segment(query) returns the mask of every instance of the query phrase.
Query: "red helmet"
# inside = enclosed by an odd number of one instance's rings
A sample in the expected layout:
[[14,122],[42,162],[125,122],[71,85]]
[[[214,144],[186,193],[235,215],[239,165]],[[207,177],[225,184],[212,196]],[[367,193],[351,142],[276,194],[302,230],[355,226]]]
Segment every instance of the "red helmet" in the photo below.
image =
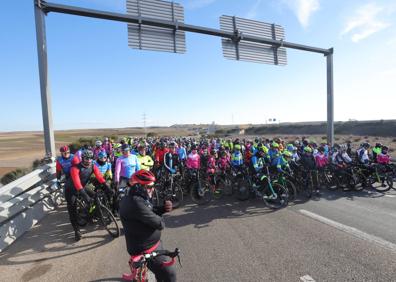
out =
[[129,180],[129,183],[131,186],[137,184],[137,183],[143,185],[153,185],[156,180],[156,179],[153,173],[152,172],[141,169],[133,174]]
[[70,150],[69,148],[66,144],[64,147],[63,145],[60,149],[61,154],[62,153],[71,151]]

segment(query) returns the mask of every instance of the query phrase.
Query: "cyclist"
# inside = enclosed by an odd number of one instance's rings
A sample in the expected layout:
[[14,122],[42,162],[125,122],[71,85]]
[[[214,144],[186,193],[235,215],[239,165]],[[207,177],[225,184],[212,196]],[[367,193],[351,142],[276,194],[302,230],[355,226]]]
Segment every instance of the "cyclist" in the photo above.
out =
[[315,189],[316,194],[319,194],[319,189],[317,181],[317,169],[315,160],[313,156],[313,151],[311,147],[307,146],[305,146],[303,150],[304,150],[304,152],[301,157],[301,162],[302,166],[304,169],[304,174],[305,182],[308,183],[309,172],[310,173],[312,173],[313,189]]
[[186,167],[189,169],[200,169],[200,155],[198,154],[196,145],[192,145],[191,147],[191,151],[188,155],[186,163]]
[[105,152],[105,150],[103,146],[101,145],[103,145],[102,141],[98,140],[96,140],[94,150],[93,148],[94,157],[95,161],[97,159],[100,152]]
[[377,162],[377,154],[378,156],[381,152],[382,144],[380,143],[376,143],[375,147],[372,149],[373,155],[373,161],[376,162]]
[[70,178],[68,178],[65,184],[65,196],[67,203],[67,207],[71,223],[75,233],[75,240],[78,241],[81,239],[81,234],[77,220],[78,217],[77,212],[77,198],[80,194],[84,198],[87,203],[91,203],[93,199],[87,194],[90,193],[92,197],[92,191],[84,188],[89,182],[93,173],[99,183],[104,185],[106,191],[111,191],[110,186],[109,188],[105,181],[97,166],[93,165],[93,152],[89,150],[84,150],[81,156],[82,161],[76,165],[73,165],[70,171]]
[[154,158],[156,166],[160,166],[163,165],[164,159],[164,155],[169,151],[164,142],[161,142],[158,149],[157,147],[156,149]]
[[386,146],[382,146],[381,151],[382,152],[377,155],[377,163],[383,165],[389,165],[391,161],[391,159],[388,153],[389,148]]
[[265,165],[269,163],[269,161],[268,157],[262,147],[258,147],[258,148],[255,154],[252,156],[251,161],[251,166],[252,170],[255,174],[259,174],[263,169]]
[[104,147],[105,151],[109,158],[112,158],[113,152],[113,146],[108,137],[105,137],[104,140],[103,145],[103,149]]
[[270,146],[270,149],[268,151],[269,159],[270,157],[271,161],[275,159],[279,156],[279,144],[274,141],[273,141]]
[[169,145],[169,150],[164,156],[164,166],[167,172],[171,174],[175,174],[176,173],[180,162],[179,157],[179,156],[176,152],[176,144],[173,142],[172,141]]
[[[352,162],[352,160],[346,152],[347,148],[345,144],[340,146],[335,146],[336,152],[335,150],[332,157],[332,161],[335,166],[335,174],[341,179],[341,183],[343,182],[347,183],[346,182],[348,176],[347,174],[349,167],[349,166]],[[350,190],[348,186],[346,186],[342,189],[345,191],[349,191]],[[337,151],[337,147],[339,148]]]
[[241,152],[241,145],[239,144],[235,144],[234,147],[234,151],[231,156],[231,163],[232,167],[237,168],[241,168],[244,162],[243,160],[243,156]]
[[[129,188],[125,197],[122,198],[120,205],[120,215],[125,234],[127,250],[130,255],[138,255],[144,253],[150,253],[156,250],[162,250],[161,233],[165,226],[162,215],[172,210],[172,201],[165,201],[163,207],[154,207],[151,202],[152,195],[154,189],[155,177],[152,172],[144,170],[140,170],[133,174],[128,183]],[[162,265],[167,259],[161,256],[158,256],[150,261],[147,266],[155,275],[157,281],[176,281],[176,273],[173,267]]]
[[324,147],[320,146],[318,150],[318,154],[316,154],[315,159],[316,166],[319,170],[323,170],[327,165],[328,163],[328,159],[325,154],[325,150]]
[[115,167],[115,183],[116,187],[120,188],[124,188],[129,180],[132,174],[140,169],[139,163],[137,158],[136,155],[134,155],[130,154],[130,147],[126,144],[124,144],[121,149],[123,155],[117,159]]
[[215,184],[215,177],[214,177],[216,172],[217,166],[216,164],[217,154],[216,150],[213,147],[210,152],[210,154],[207,161],[206,170],[210,184],[213,185]]
[[70,170],[72,165],[72,161],[75,155],[71,154],[70,155],[70,150],[68,146],[63,146],[60,148],[61,156],[56,159],[56,177],[59,183],[63,172],[64,176],[65,174],[66,179],[69,178],[70,174]]
[[105,151],[101,151],[98,155],[98,159],[94,162],[103,176],[106,180],[107,181],[111,181],[112,177],[112,168],[111,163],[108,162],[107,155]]
[[220,151],[220,158],[218,160],[217,165],[219,169],[223,171],[227,171],[230,167],[230,159],[226,152],[226,151],[222,150],[224,151]]
[[143,169],[149,171],[151,170],[154,164],[154,162],[150,156],[146,154],[146,147],[142,144],[141,143],[138,147],[138,153],[137,158],[141,169]]
[[356,152],[358,163],[362,165],[368,165],[370,161],[370,160],[369,156],[368,151],[370,147],[370,144],[366,142],[365,144],[364,142]]

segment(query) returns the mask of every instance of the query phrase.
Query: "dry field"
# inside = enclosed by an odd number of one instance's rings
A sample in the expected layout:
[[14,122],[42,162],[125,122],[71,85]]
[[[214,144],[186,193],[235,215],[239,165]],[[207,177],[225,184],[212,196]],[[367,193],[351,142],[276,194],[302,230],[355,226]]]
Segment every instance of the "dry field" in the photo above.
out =
[[[33,161],[44,157],[44,143],[43,134],[40,132],[9,132],[5,133],[0,133],[0,177],[9,172],[17,168],[27,168],[31,166]],[[57,149],[61,146],[75,141],[82,137],[109,136],[117,135],[118,136],[126,136],[143,135],[143,129],[134,128],[132,129],[106,129],[84,130],[77,130],[59,131],[55,132],[56,145]],[[146,132],[154,132],[160,135],[179,136],[183,136],[191,134],[191,132],[185,129],[163,128],[148,128]]]
[[[44,147],[43,134],[40,132],[11,132],[7,133],[0,133],[0,177],[6,173],[17,168],[26,168],[30,167],[33,161],[44,157]],[[142,128],[128,128],[124,129],[106,129],[84,130],[78,130],[58,131],[55,133],[56,145],[58,149],[62,145],[70,143],[77,140],[81,137],[110,136],[116,135],[119,136],[136,136],[144,134]],[[379,142],[386,144],[391,148],[392,156],[395,157],[396,153],[396,138],[392,137],[369,137],[346,135],[336,135],[336,143],[343,143],[349,140],[353,143],[354,148],[364,141],[368,141],[372,144]],[[171,128],[148,128],[146,132],[154,132],[159,135],[174,136],[183,136],[192,135],[194,132],[186,128]],[[302,136],[292,135],[279,135],[275,137],[281,137],[287,142],[291,142]],[[325,137],[322,135],[307,136],[310,140],[314,140],[319,144]],[[271,139],[276,136],[270,135],[261,135]],[[238,136],[241,138],[253,138],[253,136]]]

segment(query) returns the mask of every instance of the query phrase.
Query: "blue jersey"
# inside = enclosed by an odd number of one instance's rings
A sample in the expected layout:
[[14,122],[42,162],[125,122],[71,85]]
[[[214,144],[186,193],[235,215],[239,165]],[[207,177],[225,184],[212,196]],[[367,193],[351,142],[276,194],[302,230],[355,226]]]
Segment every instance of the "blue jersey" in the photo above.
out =
[[185,160],[187,157],[186,149],[184,147],[180,147],[178,150],[179,159],[181,160]]
[[102,175],[103,175],[108,171],[110,170],[111,172],[111,163],[107,162],[106,162],[102,165],[101,165],[96,161],[94,162],[96,166],[97,166]]
[[243,156],[241,152],[234,152],[231,156],[231,165],[235,167],[240,166],[243,164]]
[[74,155],[72,154],[69,155],[71,156],[67,159],[66,159],[61,156],[57,158],[57,160],[61,166],[63,171],[66,175],[69,175],[72,164],[72,159],[73,161]]

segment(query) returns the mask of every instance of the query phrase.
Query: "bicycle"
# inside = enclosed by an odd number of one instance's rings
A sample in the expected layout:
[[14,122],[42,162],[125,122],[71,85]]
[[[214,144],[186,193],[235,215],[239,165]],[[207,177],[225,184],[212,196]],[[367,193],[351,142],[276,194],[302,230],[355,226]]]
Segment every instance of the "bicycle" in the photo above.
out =
[[292,179],[292,177],[289,173],[285,172],[281,172],[277,174],[277,178],[273,181],[276,182],[277,182],[288,189],[289,197],[289,202],[292,202],[296,200],[297,194],[297,190],[296,186],[291,179]]
[[201,174],[200,170],[198,169],[190,169],[190,195],[193,202],[199,205],[205,204],[211,201],[213,195],[210,188],[209,184]]
[[164,199],[172,201],[173,207],[173,208],[177,208],[182,204],[183,200],[183,190],[181,184],[181,176],[179,173],[173,174],[169,173],[165,180],[159,184],[158,189],[158,198],[156,195],[156,198],[160,199]]
[[78,217],[77,222],[79,226],[83,227],[90,223],[97,222],[106,229],[110,236],[114,238],[119,237],[120,231],[118,223],[109,208],[104,205],[102,201],[106,196],[102,189],[98,189],[93,198],[94,200],[92,204],[87,203],[80,195],[77,199],[77,213]]
[[232,182],[230,178],[225,170],[220,170],[210,177],[212,177],[212,183],[210,184],[212,193],[214,198],[218,200],[222,198],[225,195],[232,195],[233,191],[232,184]]
[[145,253],[131,257],[129,261],[129,265],[132,273],[124,273],[122,276],[123,279],[127,281],[142,282],[148,282],[148,263],[155,258],[159,256],[166,256],[171,258],[171,260],[162,264],[164,268],[165,267],[173,265],[175,261],[176,256],[181,267],[180,254],[180,250],[176,248],[175,251],[171,252],[167,250],[154,251],[150,253]]
[[[389,170],[386,166],[379,165],[377,164],[372,166],[374,169],[372,173],[368,178],[368,181],[372,188],[379,192],[385,192],[393,188],[393,171]],[[382,184],[379,186],[375,186],[373,185],[377,182]],[[385,184],[386,181],[386,186]]]

